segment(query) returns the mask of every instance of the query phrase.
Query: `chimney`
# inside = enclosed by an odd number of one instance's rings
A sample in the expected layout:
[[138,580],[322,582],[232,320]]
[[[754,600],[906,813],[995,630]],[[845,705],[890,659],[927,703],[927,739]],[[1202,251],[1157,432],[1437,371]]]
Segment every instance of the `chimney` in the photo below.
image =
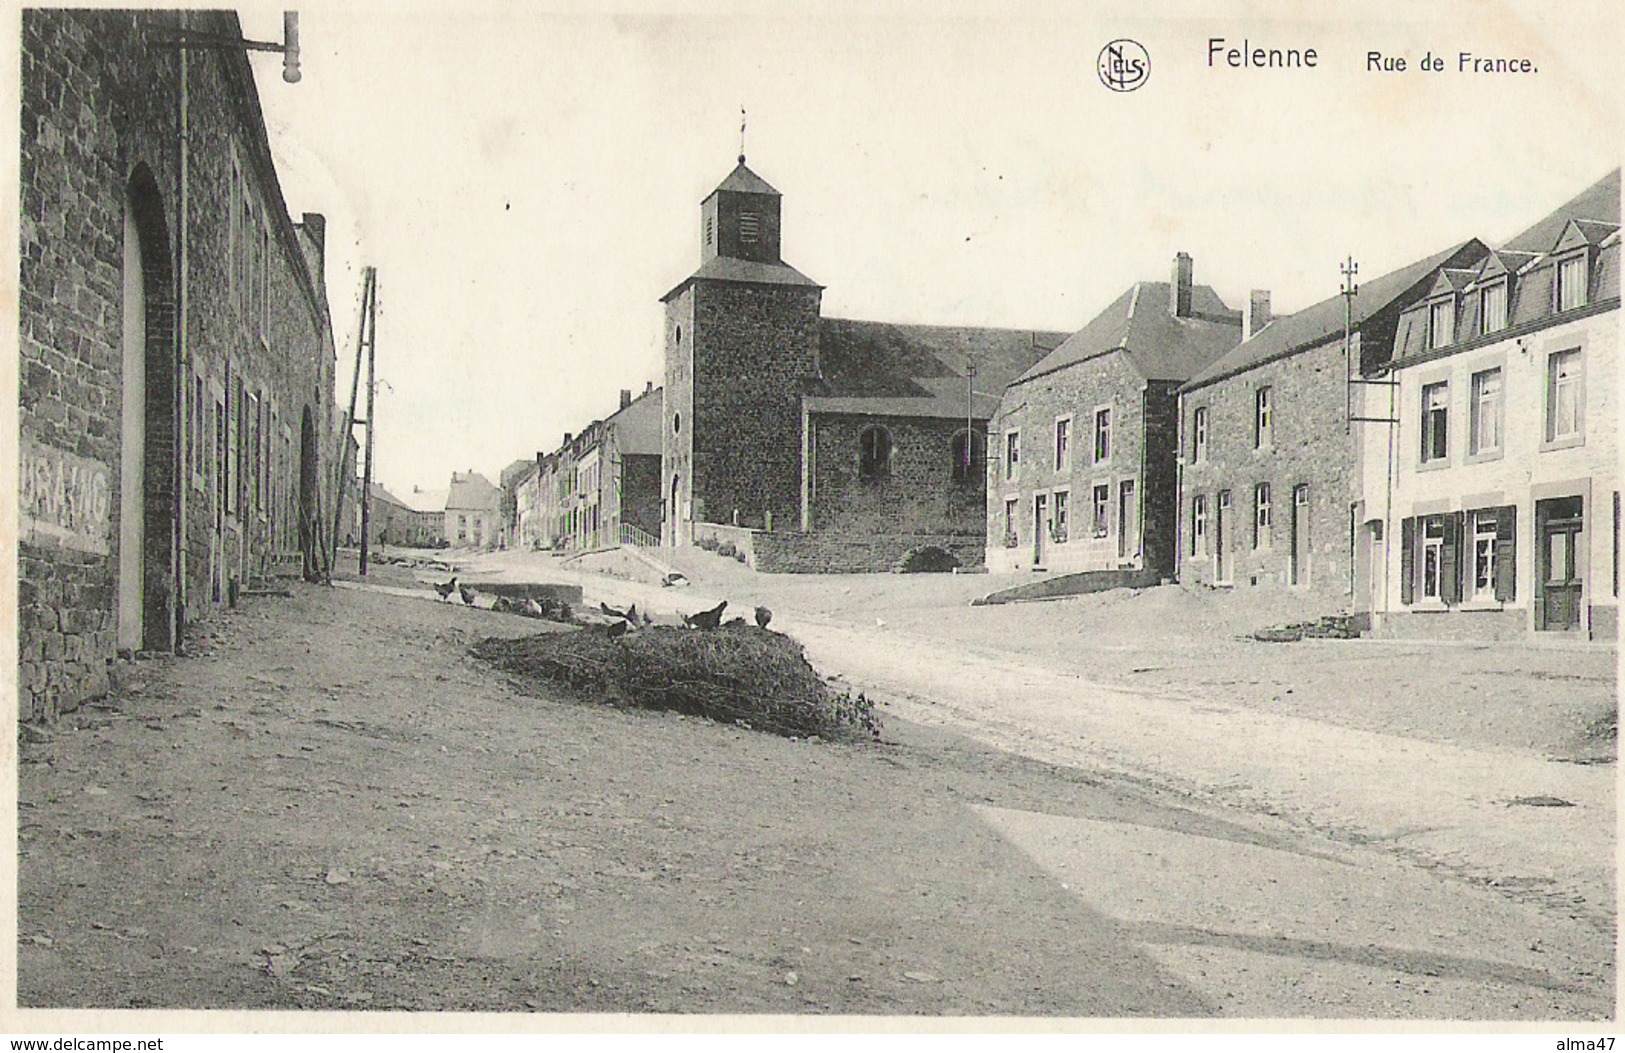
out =
[[573,437],[571,432],[564,432],[562,446],[568,447],[572,440]]
[[1249,339],[1271,322],[1270,292],[1266,290],[1255,290],[1250,291],[1248,305],[1244,315],[1242,340]]
[[1169,310],[1173,316],[1182,318],[1190,316],[1191,308],[1192,270],[1193,266],[1192,257],[1184,252],[1179,252],[1174,259],[1170,288]]
[[646,384],[644,392],[645,395],[651,394],[653,390],[653,383],[651,379],[650,381],[646,381]]
[[629,389],[620,389],[619,408],[623,410],[629,407],[632,401],[632,391]]

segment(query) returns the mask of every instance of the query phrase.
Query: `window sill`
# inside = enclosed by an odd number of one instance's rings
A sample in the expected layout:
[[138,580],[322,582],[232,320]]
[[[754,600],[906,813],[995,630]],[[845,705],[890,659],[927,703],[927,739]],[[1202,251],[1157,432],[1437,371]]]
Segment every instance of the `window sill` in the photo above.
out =
[[1497,612],[1507,609],[1507,602],[1491,599],[1487,600],[1481,599],[1465,600],[1453,609],[1465,612]]
[[1417,462],[1416,471],[1421,472],[1437,471],[1447,469],[1452,467],[1452,461],[1447,457]]
[[1433,598],[1416,599],[1408,606],[1410,611],[1414,613],[1441,613],[1451,611],[1452,607],[1441,600]]
[[1540,452],[1546,452],[1583,446],[1585,441],[1583,433],[1580,434],[1542,442],[1539,448]]
[[1476,464],[1497,461],[1503,459],[1505,449],[1499,447],[1476,453],[1469,453],[1464,460],[1464,464]]

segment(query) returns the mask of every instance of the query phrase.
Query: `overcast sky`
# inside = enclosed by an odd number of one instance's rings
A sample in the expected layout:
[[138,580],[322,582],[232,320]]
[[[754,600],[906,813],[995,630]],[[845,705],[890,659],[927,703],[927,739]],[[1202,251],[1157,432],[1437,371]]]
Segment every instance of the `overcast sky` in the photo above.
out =
[[[379,268],[377,477],[395,492],[444,487],[453,468],[496,473],[615,409],[618,390],[662,382],[660,297],[699,265],[699,203],[734,166],[743,104],[749,166],[784,194],[783,257],[824,286],[824,315],[906,322],[1077,330],[1135,280],[1166,280],[1174,253],[1192,253],[1197,277],[1238,308],[1251,288],[1271,289],[1277,313],[1297,309],[1337,292],[1339,261],[1353,253],[1369,278],[1465,238],[1506,239],[1619,164],[1621,21],[1613,3],[1574,4],[1564,16],[1524,3],[1350,5],[1345,20],[1278,17],[1320,4],[1178,4],[854,4],[778,6],[657,2],[527,4],[476,0],[455,4],[301,6],[304,80],[287,86],[275,55],[252,57],[289,207],[329,216],[329,290],[340,349],[340,409],[348,394],[361,263]],[[1209,41],[1317,50],[1317,68],[1285,71],[1208,66]],[[1148,83],[1130,94],[1108,91],[1095,72],[1101,46],[1123,36],[1143,43],[1153,63]],[[1458,53],[1531,58],[1537,73],[1499,76],[1456,72]],[[248,36],[280,37],[280,8],[242,9]],[[1405,73],[1366,72],[1369,50],[1407,58]],[[1427,51],[1446,59],[1441,74],[1417,69]]]

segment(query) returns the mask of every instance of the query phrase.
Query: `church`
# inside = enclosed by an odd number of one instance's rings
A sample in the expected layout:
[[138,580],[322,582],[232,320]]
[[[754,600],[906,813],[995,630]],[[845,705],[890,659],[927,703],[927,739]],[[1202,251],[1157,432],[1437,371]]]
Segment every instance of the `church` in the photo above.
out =
[[746,166],[743,154],[732,172],[700,205],[700,267],[665,295],[662,544],[697,545],[729,552],[761,572],[884,572],[921,557],[973,566],[983,562],[986,541],[986,433],[1004,388],[1062,342],[1068,334],[1030,330],[897,324],[823,317],[823,286],[784,261],[781,251],[781,194]]

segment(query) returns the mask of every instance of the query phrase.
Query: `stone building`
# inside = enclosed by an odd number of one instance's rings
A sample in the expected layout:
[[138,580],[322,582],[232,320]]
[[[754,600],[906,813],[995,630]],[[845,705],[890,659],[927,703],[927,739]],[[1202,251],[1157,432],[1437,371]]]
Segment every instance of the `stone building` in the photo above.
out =
[[1370,416],[1397,418],[1396,427],[1368,426],[1364,546],[1371,553],[1371,605],[1378,632],[1391,635],[1505,638],[1532,632],[1566,632],[1611,640],[1617,633],[1620,528],[1617,353],[1620,297],[1620,174],[1619,169],[1472,266],[1440,272],[1425,297],[1400,314],[1394,361]]
[[[1425,297],[1442,270],[1477,266],[1488,251],[1476,238],[1360,284],[1351,306],[1338,294],[1299,312],[1275,318],[1180,388],[1180,529],[1177,575],[1182,582],[1226,586],[1286,586],[1317,591],[1335,602],[1365,610],[1364,591],[1357,591],[1356,526],[1364,521],[1360,463],[1349,417],[1367,415],[1350,409],[1361,396],[1349,376],[1368,377],[1391,359],[1400,314]],[[1349,358],[1344,349],[1346,311],[1353,327]]]
[[537,465],[534,459],[520,458],[506,466],[499,475],[499,535],[498,546],[505,549],[511,546],[518,546],[519,528],[519,510],[518,499],[520,490],[525,480],[534,477]]
[[19,209],[19,703],[23,719],[48,717],[105,691],[117,652],[174,649],[215,604],[230,602],[243,586],[283,565],[315,569],[321,520],[331,529],[330,459],[334,350],[323,282],[324,227],[319,215],[291,220],[274,169],[253,77],[236,16],[228,12],[30,9],[21,15]]
[[471,470],[465,473],[454,472],[444,505],[444,537],[453,547],[494,548],[499,543],[501,534],[501,493],[483,474]]
[[981,469],[987,423],[1003,387],[1058,344],[1065,334],[1012,330],[901,325],[823,318],[821,286],[782,260],[780,195],[739,158],[738,166],[701,205],[700,268],[665,295],[665,399],[662,435],[662,539],[666,544],[729,544],[759,570],[834,571],[886,570],[912,549],[940,548],[971,564],[982,561],[985,536],[985,476]]
[[584,552],[626,544],[658,544],[661,514],[661,438],[663,391],[649,382],[635,399],[631,389],[621,390],[618,411],[601,420],[595,420],[579,433],[566,433],[560,447],[551,454],[538,453],[533,475],[525,477],[514,499],[525,547]]
[[[1182,252],[1175,258],[1170,282],[1136,282],[1083,328],[1021,375],[1008,388],[991,426],[996,448],[988,478],[987,565],[994,570],[1032,569],[1060,572],[1101,572],[1099,584],[1153,583],[1174,576],[1177,520],[1178,387],[1239,343],[1243,333],[1243,315],[1230,309],[1209,286],[1193,284],[1192,259]],[[1267,321],[1268,293],[1253,293],[1250,324],[1260,328]]]

